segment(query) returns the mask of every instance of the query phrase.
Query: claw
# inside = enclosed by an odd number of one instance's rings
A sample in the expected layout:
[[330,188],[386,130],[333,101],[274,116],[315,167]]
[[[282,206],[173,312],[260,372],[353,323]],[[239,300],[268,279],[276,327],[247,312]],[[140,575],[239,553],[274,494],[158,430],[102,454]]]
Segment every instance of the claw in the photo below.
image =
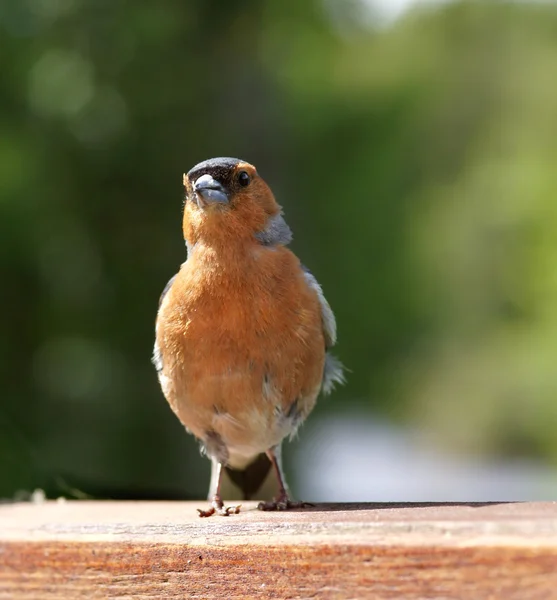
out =
[[230,506],[224,507],[224,506],[219,510],[217,511],[219,515],[224,516],[229,516],[233,514],[239,514],[240,512],[241,505],[236,505],[234,506]]
[[240,514],[241,505],[229,506],[224,506],[222,502],[214,501],[213,502],[210,508],[206,510],[198,509],[199,517],[203,518],[205,517],[209,517],[215,514],[222,516],[229,516],[233,514]]
[[197,509],[198,512],[200,517],[209,517],[216,513],[216,509],[213,507],[212,507],[207,510]]
[[257,508],[262,511],[281,511],[293,509],[298,509],[316,506],[314,504],[306,502],[300,501],[293,501],[287,497],[280,497],[276,499],[271,502],[260,502]]

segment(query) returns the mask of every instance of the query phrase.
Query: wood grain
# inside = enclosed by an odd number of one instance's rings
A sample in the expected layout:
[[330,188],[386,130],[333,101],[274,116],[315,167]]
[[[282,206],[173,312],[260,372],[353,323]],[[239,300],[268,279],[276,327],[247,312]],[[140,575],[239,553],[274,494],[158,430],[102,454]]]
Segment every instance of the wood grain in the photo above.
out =
[[205,504],[170,502],[77,502],[1,505],[0,510],[0,599],[50,600],[61,598],[198,598],[209,599],[272,598],[276,599],[337,598],[515,599],[520,600],[557,598],[557,503],[424,504],[416,505],[374,504],[324,504],[302,511],[283,513],[260,513],[253,503],[246,503],[239,515],[198,519],[195,509]]

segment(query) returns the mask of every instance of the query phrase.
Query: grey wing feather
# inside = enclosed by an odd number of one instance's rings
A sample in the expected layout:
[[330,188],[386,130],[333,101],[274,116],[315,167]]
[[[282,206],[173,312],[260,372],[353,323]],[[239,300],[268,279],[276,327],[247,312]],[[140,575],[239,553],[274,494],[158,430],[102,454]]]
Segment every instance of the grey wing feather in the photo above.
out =
[[[155,341],[152,358],[151,361],[154,365],[156,369],[159,374],[162,372],[163,366],[162,356],[157,341]],[[176,278],[177,274],[168,281],[163,290],[159,299],[159,309],[166,295],[172,286]]]
[[323,329],[325,337],[326,348],[329,348],[335,345],[337,333],[336,330],[336,322],[333,311],[324,296],[321,286],[311,272],[303,264],[302,267],[306,281],[310,287],[316,292],[320,303],[322,315]]
[[[337,337],[336,321],[332,310],[323,293],[321,286],[311,272],[303,264],[302,266],[306,282],[317,294],[321,309],[323,329],[325,340],[325,345],[327,350],[335,345]],[[343,365],[335,356],[326,351],[325,364],[322,385],[322,389],[325,394],[331,393],[336,383],[343,384],[345,381]]]
[[161,305],[164,298],[172,286],[177,276],[177,274],[175,274],[167,283],[164,288],[160,296],[159,301],[159,309]]

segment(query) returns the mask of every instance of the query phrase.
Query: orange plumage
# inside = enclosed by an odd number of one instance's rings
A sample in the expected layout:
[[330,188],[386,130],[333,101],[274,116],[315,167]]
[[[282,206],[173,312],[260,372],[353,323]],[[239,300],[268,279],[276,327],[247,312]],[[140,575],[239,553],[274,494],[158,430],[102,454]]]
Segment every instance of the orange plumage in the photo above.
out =
[[260,508],[286,508],[292,505],[281,473],[279,448],[283,438],[293,433],[311,410],[322,387],[342,380],[342,367],[331,358],[326,363],[326,348],[334,342],[335,333],[334,318],[315,279],[302,267],[297,257],[285,246],[292,236],[271,191],[252,165],[236,159],[214,159],[196,166],[184,178],[186,194],[183,222],[184,235],[188,246],[188,258],[162,297],[157,320],[155,358],[164,395],[180,420],[204,445],[218,472],[213,477],[213,508],[202,516],[218,511],[225,514],[219,488],[222,467],[242,469],[262,453],[266,453],[277,470],[279,499]]

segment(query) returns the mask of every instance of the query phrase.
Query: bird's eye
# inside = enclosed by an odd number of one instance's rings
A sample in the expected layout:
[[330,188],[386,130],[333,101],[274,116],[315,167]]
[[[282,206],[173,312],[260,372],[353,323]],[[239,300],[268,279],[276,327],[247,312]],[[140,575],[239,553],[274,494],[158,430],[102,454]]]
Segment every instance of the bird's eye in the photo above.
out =
[[251,179],[249,175],[246,171],[241,171],[238,176],[238,181],[241,186],[244,187],[248,186],[251,180]]

